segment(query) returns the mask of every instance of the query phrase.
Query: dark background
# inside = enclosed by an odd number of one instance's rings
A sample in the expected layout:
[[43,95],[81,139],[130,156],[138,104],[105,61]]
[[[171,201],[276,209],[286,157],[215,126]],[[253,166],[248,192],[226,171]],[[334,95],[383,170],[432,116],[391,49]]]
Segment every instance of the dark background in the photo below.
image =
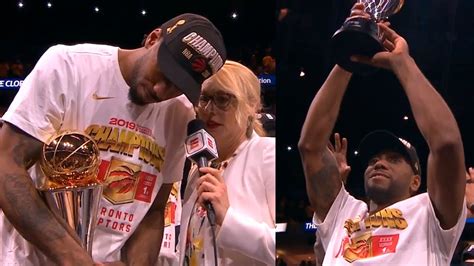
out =
[[[5,49],[12,51],[14,55],[20,52],[25,56],[41,54],[46,46],[61,43],[71,43],[90,42],[112,44],[125,48],[134,48],[139,45],[144,34],[148,33],[169,19],[179,14],[187,12],[195,13],[208,17],[221,30],[232,55],[238,55],[241,48],[267,45],[273,41],[273,36],[275,31],[274,16],[275,3],[271,0],[254,2],[243,0],[219,1],[203,0],[199,1],[185,0],[167,2],[146,0],[107,0],[93,1],[89,0],[73,1],[50,1],[53,7],[47,9],[45,0],[41,1],[25,0],[23,9],[18,7],[19,1],[10,1],[2,1],[0,12],[2,28],[1,33],[1,49],[3,53]],[[236,10],[239,14],[239,19],[232,20],[230,14]],[[93,9],[96,5],[101,9],[97,14]],[[146,17],[141,14],[142,8],[147,11]]]
[[[273,46],[275,31],[275,2],[271,0],[258,1],[242,0],[220,1],[204,0],[196,1],[190,0],[166,1],[138,0],[88,0],[66,1],[24,0],[22,9],[17,6],[20,1],[7,0],[0,3],[0,60],[7,60],[11,61],[20,60],[26,66],[32,67],[49,46],[57,44],[95,43],[108,44],[130,49],[139,47],[144,35],[150,32],[167,20],[182,13],[188,12],[195,13],[208,17],[222,32],[228,51],[228,58],[250,65],[253,54],[259,61],[265,53],[265,49]],[[8,105],[12,98],[12,92],[0,91],[0,105]],[[234,20],[230,17],[233,11],[238,11],[238,19]],[[143,8],[148,13],[144,16],[140,13]],[[100,12],[93,11],[95,6],[99,6]],[[52,8],[47,8],[47,2],[52,2]]]

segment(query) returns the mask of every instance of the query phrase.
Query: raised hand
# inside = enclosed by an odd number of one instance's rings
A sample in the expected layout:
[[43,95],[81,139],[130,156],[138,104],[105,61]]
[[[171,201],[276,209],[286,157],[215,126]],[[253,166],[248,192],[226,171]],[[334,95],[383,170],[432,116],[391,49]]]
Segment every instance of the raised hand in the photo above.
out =
[[[352,61],[371,65],[376,67],[388,69],[392,70],[402,59],[409,56],[409,50],[408,45],[404,38],[399,35],[393,30],[389,28],[390,24],[391,23],[384,21],[378,23],[379,29],[379,37],[382,41],[382,44],[385,50],[376,54],[371,58],[365,56],[355,55],[351,57]],[[361,3],[357,3],[352,7],[350,15],[345,21],[358,17],[362,17],[367,19],[371,19],[371,15],[364,11],[364,4]]]
[[350,15],[346,20],[352,19],[358,17],[362,17],[367,19],[371,19],[371,18],[370,14],[369,14],[364,11],[365,7],[363,3],[357,2],[359,3],[355,3],[351,10]]
[[375,54],[372,58],[361,56],[356,55],[351,57],[351,60],[356,62],[368,64],[377,67],[392,70],[404,59],[410,58],[409,53],[409,48],[407,43],[405,39],[399,35],[393,30],[389,28],[389,22],[382,22],[378,23],[380,34],[382,37],[382,41],[385,51],[380,52]]
[[466,173],[466,188],[465,193],[466,203],[468,210],[468,217],[474,217],[474,169],[473,167],[469,167],[468,171]]
[[342,141],[339,133],[335,133],[334,136],[334,145],[330,144],[329,147],[330,149],[333,153],[336,159],[340,175],[343,182],[346,183],[347,179],[348,176],[352,168],[348,165],[347,160],[347,152],[348,142],[346,138],[342,138]]

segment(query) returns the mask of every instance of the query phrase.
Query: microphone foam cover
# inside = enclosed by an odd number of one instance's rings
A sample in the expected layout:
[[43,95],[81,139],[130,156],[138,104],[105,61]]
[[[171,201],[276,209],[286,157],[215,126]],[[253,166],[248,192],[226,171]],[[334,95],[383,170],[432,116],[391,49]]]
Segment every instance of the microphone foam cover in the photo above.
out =
[[203,121],[199,119],[194,119],[189,122],[187,126],[187,134],[188,136],[202,129],[204,129],[204,121]]

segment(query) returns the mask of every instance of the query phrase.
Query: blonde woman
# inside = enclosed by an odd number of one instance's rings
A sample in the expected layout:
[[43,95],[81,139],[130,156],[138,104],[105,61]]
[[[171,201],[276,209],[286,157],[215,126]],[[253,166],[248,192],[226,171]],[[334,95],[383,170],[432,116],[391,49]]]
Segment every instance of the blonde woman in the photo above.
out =
[[[198,117],[204,121],[206,130],[215,138],[219,156],[213,166],[199,169],[195,166],[191,169],[184,197],[179,241],[180,265],[214,265],[214,250],[212,234],[204,206],[204,202],[211,202],[216,213],[216,254],[219,265],[275,265],[275,138],[264,137],[264,131],[256,116],[260,106],[260,85],[257,77],[246,67],[237,62],[227,61],[217,74],[204,83],[197,110]],[[200,178],[199,171],[205,173]]]

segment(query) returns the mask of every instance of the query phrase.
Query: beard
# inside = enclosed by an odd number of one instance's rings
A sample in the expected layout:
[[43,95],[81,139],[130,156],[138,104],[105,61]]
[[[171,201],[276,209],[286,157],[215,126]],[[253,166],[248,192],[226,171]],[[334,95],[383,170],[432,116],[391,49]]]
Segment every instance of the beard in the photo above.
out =
[[401,189],[395,184],[390,184],[388,187],[375,184],[368,185],[366,182],[365,186],[365,190],[367,198],[373,202],[379,205],[392,204],[404,198]]
[[142,106],[146,104],[147,104],[139,93],[138,90],[139,85],[138,84],[138,78],[141,71],[140,67],[143,63],[144,65],[144,60],[145,58],[143,56],[138,59],[137,60],[137,64],[134,65],[132,69],[131,85],[128,94],[128,99],[133,103]]
[[147,104],[139,94],[137,88],[135,87],[131,87],[129,90],[128,95],[128,99],[133,103],[142,106]]
[[368,187],[365,189],[367,198],[374,202],[378,204],[384,204],[390,201],[391,196],[390,195],[390,191],[387,191],[389,190],[374,186],[372,187]]
[[130,84],[130,88],[128,94],[128,99],[133,103],[137,105],[143,106],[150,103],[156,102],[160,102],[161,99],[153,93],[149,92],[154,90],[152,88],[148,88],[144,85],[150,85],[146,83],[140,84],[145,82],[139,82],[144,78],[143,74],[144,70],[142,66],[146,65],[146,56],[143,56],[137,59],[137,63],[133,66],[132,71]]

